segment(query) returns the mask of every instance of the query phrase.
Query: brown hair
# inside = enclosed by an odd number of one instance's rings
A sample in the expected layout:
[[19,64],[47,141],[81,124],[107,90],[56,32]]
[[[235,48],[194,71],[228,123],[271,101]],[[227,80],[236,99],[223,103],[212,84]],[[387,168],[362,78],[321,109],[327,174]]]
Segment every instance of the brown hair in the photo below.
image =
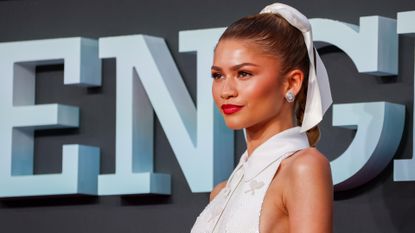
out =
[[[298,126],[302,124],[305,108],[310,60],[309,60],[306,46],[301,31],[290,24],[281,16],[277,14],[267,13],[245,17],[231,24],[220,37],[219,41],[226,39],[240,39],[253,41],[263,49],[265,53],[276,57],[282,61],[282,67],[281,74],[283,75],[294,69],[300,69],[304,74],[303,84],[299,92],[296,97],[295,108],[295,114]],[[308,140],[311,146],[315,146],[320,138],[320,133],[318,125],[307,131]]]

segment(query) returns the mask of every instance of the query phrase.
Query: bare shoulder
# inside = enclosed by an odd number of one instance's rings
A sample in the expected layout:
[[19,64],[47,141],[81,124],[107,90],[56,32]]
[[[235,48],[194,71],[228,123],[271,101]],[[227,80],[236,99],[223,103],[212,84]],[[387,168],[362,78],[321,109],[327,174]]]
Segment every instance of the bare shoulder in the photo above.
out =
[[293,193],[306,193],[316,189],[318,190],[326,190],[331,193],[333,188],[330,164],[327,158],[319,151],[315,148],[307,148],[297,152],[288,158],[282,161],[281,165],[280,178],[283,186],[288,186],[284,188],[284,195],[293,196]]
[[285,165],[289,176],[299,176],[303,178],[311,176],[330,176],[330,164],[327,158],[319,151],[315,148],[310,147],[299,151],[286,160]]
[[281,203],[288,216],[290,224],[290,232],[308,232],[317,233],[326,232],[324,233],[332,232],[332,223],[333,189],[330,164],[327,158],[315,148],[306,148],[283,160],[281,166],[279,181],[279,186],[281,191],[280,202],[275,198],[276,203]]
[[210,194],[209,201],[209,202],[213,200],[218,193],[226,186],[227,181],[226,180],[216,185],[213,189]]

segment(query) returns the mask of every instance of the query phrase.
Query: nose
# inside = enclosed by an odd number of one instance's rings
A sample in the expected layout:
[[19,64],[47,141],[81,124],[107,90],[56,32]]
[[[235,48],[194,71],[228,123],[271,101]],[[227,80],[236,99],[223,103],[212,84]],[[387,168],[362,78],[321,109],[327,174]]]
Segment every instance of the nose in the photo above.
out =
[[224,80],[221,93],[221,98],[226,99],[233,98],[231,97],[236,97],[238,93],[237,92],[235,84],[235,81],[232,79],[234,78],[228,78]]

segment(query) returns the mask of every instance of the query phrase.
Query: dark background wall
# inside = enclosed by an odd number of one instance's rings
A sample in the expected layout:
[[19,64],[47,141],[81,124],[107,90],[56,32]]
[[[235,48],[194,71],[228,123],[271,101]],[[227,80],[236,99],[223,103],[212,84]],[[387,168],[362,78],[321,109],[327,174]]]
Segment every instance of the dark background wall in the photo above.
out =
[[[165,38],[193,98],[195,97],[195,56],[178,53],[178,31],[183,30],[222,27],[245,15],[254,14],[273,1],[201,1],[179,0],[170,1],[106,0],[71,1],[53,0],[22,0],[18,1],[0,1],[0,42],[78,36],[94,38],[134,34],[147,34]],[[10,233],[37,232],[47,233],[92,232],[180,233],[189,232],[194,220],[208,202],[208,193],[191,193],[160,124],[155,122],[155,168],[157,172],[170,173],[172,177],[172,196],[150,196],[146,195],[86,197],[48,197],[17,200],[0,200],[0,232]],[[107,58],[103,63],[103,86],[98,88],[82,88],[63,85],[63,66],[52,66],[38,67],[36,85],[36,103],[61,103],[81,106],[81,123],[79,129],[40,131],[36,133],[35,154],[35,170],[37,174],[59,172],[61,168],[61,148],[63,144],[78,143],[101,147],[101,173],[114,173],[115,111],[115,61]],[[393,182],[393,167],[391,162],[388,167],[372,181],[358,188],[335,194],[334,225],[335,233],[413,233],[415,228],[415,182]],[[321,51],[331,79],[334,103],[344,103],[378,101],[388,101],[406,105],[406,118],[404,135],[395,158],[411,158],[412,154],[414,51],[413,39],[399,36],[399,76],[382,78],[358,73],[353,63],[348,56],[338,50]],[[401,0],[340,1],[336,0],[300,1],[283,1],[296,7],[310,18],[328,18],[358,24],[360,16],[377,15],[396,18],[396,12],[415,10],[415,1]],[[322,122],[322,139],[318,148],[332,160],[340,155],[353,140],[354,131],[331,127],[331,108]],[[235,157],[236,162],[245,147],[241,132],[236,132]]]

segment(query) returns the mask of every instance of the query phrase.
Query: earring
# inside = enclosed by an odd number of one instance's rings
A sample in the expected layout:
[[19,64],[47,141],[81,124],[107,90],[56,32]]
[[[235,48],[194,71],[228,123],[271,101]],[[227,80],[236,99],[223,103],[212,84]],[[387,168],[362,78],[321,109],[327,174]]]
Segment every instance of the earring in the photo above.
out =
[[291,103],[294,102],[295,98],[295,97],[294,93],[290,90],[286,93],[285,97],[287,101],[287,102]]

